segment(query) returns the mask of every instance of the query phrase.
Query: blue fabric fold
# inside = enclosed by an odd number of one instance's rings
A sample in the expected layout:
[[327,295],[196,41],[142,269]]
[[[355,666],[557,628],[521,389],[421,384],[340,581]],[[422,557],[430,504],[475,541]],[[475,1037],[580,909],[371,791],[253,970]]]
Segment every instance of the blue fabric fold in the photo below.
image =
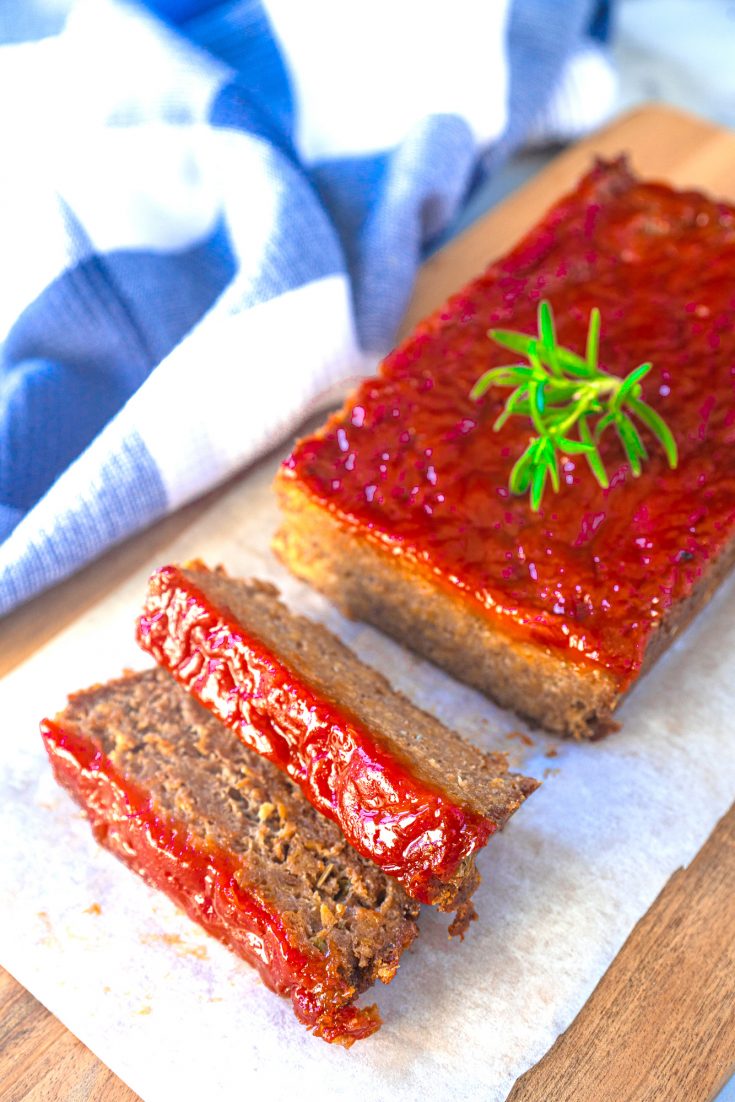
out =
[[[524,141],[582,50],[597,50],[600,74],[610,69],[599,44],[609,32],[609,4],[583,0],[500,0],[493,6],[469,0],[440,31],[444,56],[438,57],[429,7],[413,27],[396,19],[383,31],[379,8],[360,11],[351,40],[334,41],[324,30],[322,0],[303,34],[303,9],[253,0],[152,0],[147,6],[121,0],[67,0],[50,8],[40,0],[7,0],[0,11],[0,90],[11,107],[1,125],[5,168],[0,183],[0,280],[6,288],[0,314],[0,614],[68,575],[115,543],[219,482],[275,444],[335,383],[371,368],[393,341],[420,263],[432,241],[449,227],[474,187]],[[382,60],[381,34],[398,36],[404,72]],[[245,414],[217,428],[215,413],[238,403]],[[175,407],[178,432],[161,432],[162,413]],[[426,106],[411,99],[415,88],[425,89]],[[355,65],[334,66],[336,49]]]

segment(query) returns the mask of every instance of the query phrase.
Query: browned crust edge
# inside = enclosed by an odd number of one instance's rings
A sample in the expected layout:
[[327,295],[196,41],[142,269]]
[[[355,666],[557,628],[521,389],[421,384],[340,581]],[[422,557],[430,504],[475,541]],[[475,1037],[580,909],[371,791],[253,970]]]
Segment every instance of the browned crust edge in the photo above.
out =
[[[613,675],[603,669],[574,665],[551,650],[509,637],[422,574],[345,527],[335,515],[317,501],[291,475],[280,470],[274,482],[284,519],[272,543],[275,553],[292,572],[328,596],[346,616],[369,622],[495,701],[553,733],[580,738],[597,738],[616,728],[613,713],[625,696]],[[679,602],[661,622],[649,644],[641,675],[649,669],[711,597],[735,561],[735,539],[703,575],[687,599]]]

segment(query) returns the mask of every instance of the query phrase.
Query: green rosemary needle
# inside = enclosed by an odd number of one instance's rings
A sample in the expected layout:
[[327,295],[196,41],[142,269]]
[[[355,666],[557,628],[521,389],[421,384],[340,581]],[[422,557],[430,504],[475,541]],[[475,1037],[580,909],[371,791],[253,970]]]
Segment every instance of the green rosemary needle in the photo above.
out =
[[600,438],[609,427],[615,429],[633,475],[638,477],[649,454],[633,418],[643,425],[662,446],[671,468],[677,467],[678,453],[675,439],[661,416],[641,399],[641,381],[653,366],[644,362],[624,378],[599,370],[598,361],[601,313],[596,307],[591,310],[584,358],[557,343],[552,308],[546,300],[538,308],[538,336],[505,330],[489,330],[488,337],[501,346],[529,361],[490,369],[477,380],[469,395],[477,401],[493,386],[513,388],[493,428],[498,432],[512,415],[529,419],[537,432],[511,470],[508,487],[513,494],[530,493],[531,510],[538,511],[548,479],[556,492],[560,486],[559,456],[582,454],[602,488],[610,485],[599,448]]

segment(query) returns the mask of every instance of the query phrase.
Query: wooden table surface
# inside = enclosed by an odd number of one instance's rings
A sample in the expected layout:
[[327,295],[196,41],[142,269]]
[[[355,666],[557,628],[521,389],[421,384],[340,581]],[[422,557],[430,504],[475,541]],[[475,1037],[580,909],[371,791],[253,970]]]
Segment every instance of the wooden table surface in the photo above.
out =
[[[516,1083],[508,1102],[708,1102],[735,1067],[735,804],[689,867],[678,871],[634,930],[577,1018],[544,1058]],[[637,110],[559,156],[539,175],[424,264],[404,326],[404,332],[460,284],[509,247],[561,193],[571,187],[596,153],[608,157],[627,151],[640,174],[664,179],[677,186],[699,187],[735,201],[735,134],[668,108],[653,106]],[[5,1102],[55,1102],[130,1102],[137,1097],[13,979],[0,968],[0,1101]],[[112,551],[71,579],[17,610],[0,623],[0,676],[5,675],[130,576],[155,553],[163,562],[172,539],[243,481],[237,480]]]

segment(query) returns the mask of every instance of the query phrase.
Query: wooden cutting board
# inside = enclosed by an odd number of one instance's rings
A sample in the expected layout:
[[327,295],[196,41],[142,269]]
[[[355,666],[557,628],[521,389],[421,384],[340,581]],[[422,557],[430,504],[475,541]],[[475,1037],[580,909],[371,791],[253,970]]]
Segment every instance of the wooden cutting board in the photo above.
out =
[[[508,1102],[707,1102],[735,1067],[735,804],[689,867],[676,873],[635,929],[573,1024],[540,1062],[516,1083]],[[573,185],[595,155],[612,156],[627,151],[637,172],[681,186],[702,188],[735,201],[735,134],[662,106],[647,106],[626,116],[562,154],[531,181],[424,264],[403,327],[405,331],[449,294],[517,240],[558,196]],[[62,1100],[129,1102],[137,1097],[20,986],[0,968],[0,1099],[27,1102]],[[24,606],[0,623],[0,675],[5,675],[138,570],[153,556],[165,561],[171,541],[195,520],[213,512],[225,494],[234,509],[246,505],[244,480],[240,478],[116,549],[72,579]]]

